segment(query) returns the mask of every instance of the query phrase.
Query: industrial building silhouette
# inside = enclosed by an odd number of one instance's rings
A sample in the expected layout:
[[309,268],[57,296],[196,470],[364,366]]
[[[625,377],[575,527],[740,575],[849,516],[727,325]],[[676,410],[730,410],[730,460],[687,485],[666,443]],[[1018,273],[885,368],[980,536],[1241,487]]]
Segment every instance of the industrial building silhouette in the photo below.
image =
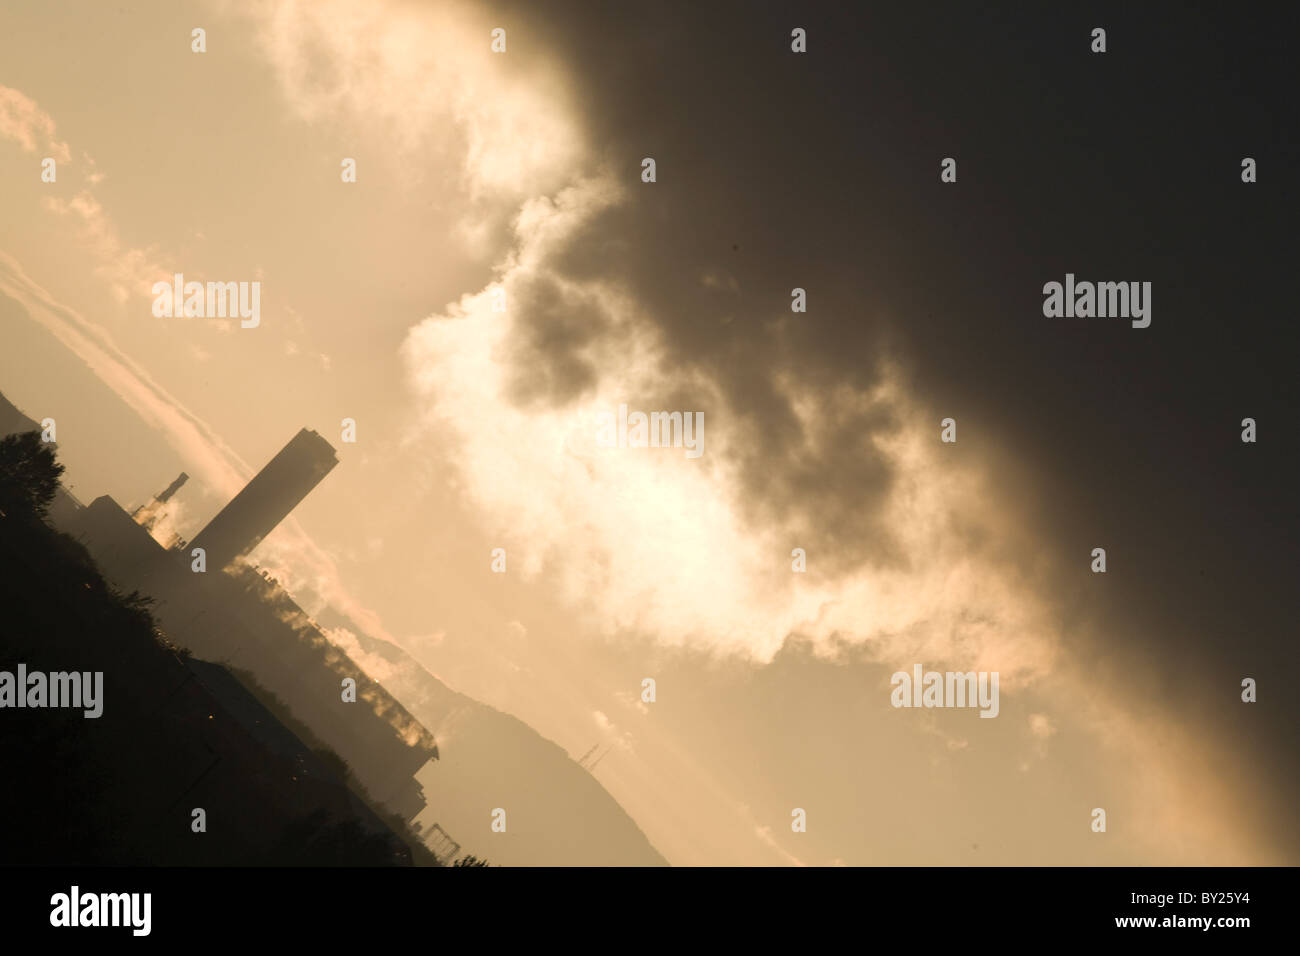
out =
[[[146,505],[130,514],[107,494],[85,506],[62,488],[50,512],[51,523],[84,544],[106,577],[125,591],[137,591],[155,598],[154,616],[169,639],[201,659],[220,663],[248,684],[246,689],[275,712],[285,710],[343,760],[358,790],[380,811],[389,811],[409,823],[425,809],[425,796],[414,775],[439,755],[433,735],[338,646],[273,578],[239,559],[254,549],[338,463],[335,449],[317,433],[304,428],[207,524],[190,545],[173,535],[164,547],[151,534],[167,502],[188,480],[184,472]],[[33,430],[37,425],[4,401],[5,432]],[[195,546],[206,549],[206,571],[195,572],[191,556]],[[356,681],[356,702],[345,701],[341,690],[345,677]]]

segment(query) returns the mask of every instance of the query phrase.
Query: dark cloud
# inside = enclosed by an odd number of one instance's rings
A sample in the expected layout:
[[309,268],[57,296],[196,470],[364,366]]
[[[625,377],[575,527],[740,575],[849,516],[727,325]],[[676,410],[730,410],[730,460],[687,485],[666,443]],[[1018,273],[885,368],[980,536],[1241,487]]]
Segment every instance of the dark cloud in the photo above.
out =
[[[563,275],[624,281],[664,336],[671,365],[713,381],[755,441],[744,467],[746,505],[759,515],[783,514],[843,566],[890,553],[872,517],[892,484],[889,466],[867,439],[900,427],[934,429],[947,414],[959,419],[961,451],[991,463],[1037,533],[1036,547],[1084,575],[1091,547],[1107,546],[1112,566],[1105,579],[1065,576],[1050,600],[1114,638],[1071,648],[1081,658],[1108,661],[1122,680],[1129,665],[1169,677],[1144,691],[1192,727],[1233,734],[1291,788],[1300,772],[1300,703],[1278,685],[1243,726],[1239,680],[1296,671],[1292,593],[1300,528],[1296,496],[1293,270],[1296,146],[1287,37],[1295,34],[1296,14],[1210,16],[1190,7],[1104,7],[1073,14],[1045,8],[995,15],[981,8],[891,10],[740,4],[549,5],[544,22],[521,4],[515,14],[582,79],[583,117],[603,159],[628,182],[630,202],[604,212],[553,264]],[[886,409],[827,423],[817,442],[800,426],[774,374],[816,387],[872,388],[886,354],[901,356],[924,421],[900,421]],[[1152,327],[1140,330],[1119,319],[1044,319],[1041,287],[1073,271],[1080,279],[1152,282]],[[587,382],[569,323],[555,336],[535,336],[526,352],[548,394],[566,399],[557,377]],[[1248,415],[1260,421],[1260,443],[1242,445],[1239,421]],[[1109,53],[1091,55],[1088,34],[1098,24],[1108,29]],[[808,289],[808,315],[789,315],[790,289]],[[792,26],[808,29],[809,54],[788,51]],[[1259,160],[1260,183],[1240,183],[1241,157]],[[958,184],[940,184],[939,161],[958,159]],[[641,157],[657,159],[658,183],[639,183]],[[734,287],[701,281],[706,274],[734,278]]]
[[511,402],[525,406],[540,403],[555,406],[564,406],[579,398],[596,384],[599,377],[591,347],[610,326],[610,319],[595,296],[564,288],[549,274],[528,272],[509,284],[509,308],[518,318],[514,325],[517,334],[511,345],[512,374],[509,385]]

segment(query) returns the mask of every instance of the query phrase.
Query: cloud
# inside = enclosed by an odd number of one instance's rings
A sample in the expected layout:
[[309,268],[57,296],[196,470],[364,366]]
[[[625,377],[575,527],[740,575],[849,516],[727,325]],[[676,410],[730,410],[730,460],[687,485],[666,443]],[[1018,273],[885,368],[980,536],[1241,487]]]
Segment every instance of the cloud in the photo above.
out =
[[[674,132],[652,118],[649,130],[615,122],[600,129],[607,148],[581,154],[567,183],[524,200],[492,281],[431,314],[411,330],[402,352],[419,405],[418,426],[434,444],[450,444],[459,487],[495,540],[506,541],[524,578],[544,580],[596,632],[647,635],[658,641],[769,662],[791,634],[805,637],[827,657],[851,645],[888,664],[999,671],[1004,695],[1036,684],[1088,702],[1073,717],[1129,763],[1145,765],[1126,793],[1157,806],[1177,780],[1201,779],[1195,767],[1142,744],[1145,720],[1128,712],[1121,688],[1096,687],[1062,645],[1085,629],[1063,624],[1062,586],[1072,579],[1017,502],[994,435],[985,435],[978,454],[942,442],[912,354],[856,281],[825,277],[829,269],[851,270],[863,223],[845,223],[839,242],[799,230],[840,219],[805,202],[783,203],[781,186],[768,180],[739,191],[718,177],[735,173],[726,160],[692,165],[690,189],[643,185],[609,156],[638,157],[639,142],[652,139],[662,155],[687,151],[696,126]],[[705,456],[693,463],[664,450],[598,448],[593,441],[596,416],[622,403],[643,410],[703,411],[707,427]],[[749,270],[721,264],[754,203],[761,189],[762,234],[841,254],[841,260],[810,266],[806,259],[750,260]],[[821,318],[791,316],[788,295],[795,282],[763,272],[777,264],[822,282],[816,295]],[[1237,823],[1204,827],[1203,858],[1231,858],[1246,832]],[[1230,819],[1228,795],[1206,790],[1204,799],[1180,803],[1186,818]],[[1176,830],[1155,823],[1148,831],[1165,852],[1180,845]],[[1045,717],[1030,724],[1040,756],[1057,727]],[[796,546],[807,550],[808,572],[792,573],[790,553]],[[786,168],[779,135],[763,168]],[[950,754],[968,750],[970,739],[945,736]],[[506,290],[507,312],[492,311],[494,288]],[[707,196],[708,216],[694,213]]]
[[95,274],[107,281],[117,301],[124,302],[133,295],[144,296],[156,281],[172,274],[173,270],[161,263],[157,246],[145,249],[130,247],[122,240],[116,227],[98,200],[87,190],[81,190],[69,200],[46,196],[42,205],[53,214],[74,219],[78,238],[96,260]]
[[[447,445],[466,494],[530,579],[546,572],[595,627],[643,631],[667,643],[701,642],[718,650],[769,660],[791,632],[809,634],[826,650],[835,638],[924,653],[928,660],[1032,674],[1047,668],[1053,651],[1029,591],[1002,555],[971,543],[998,538],[1000,520],[988,516],[981,475],[937,467],[937,422],[918,423],[901,370],[882,352],[850,378],[829,376],[805,358],[798,329],[772,305],[747,337],[683,336],[683,320],[702,291],[728,313],[753,309],[734,270],[699,255],[691,239],[663,241],[678,224],[665,223],[640,236],[635,217],[647,201],[593,151],[573,114],[563,74],[539,57],[495,57],[487,51],[489,24],[473,13],[286,2],[259,7],[260,36],[290,108],[311,122],[328,120],[395,135],[399,150],[418,152],[435,140],[462,163],[462,188],[478,201],[514,211],[509,248],[497,261],[494,279],[412,328],[401,351],[419,408],[418,433]],[[595,447],[596,416],[625,402],[635,409],[702,411],[706,429],[703,459]],[[809,551],[809,574],[792,574],[789,554],[798,546]],[[495,289],[505,292],[506,312],[493,311]]]
[[[753,420],[744,395],[730,395],[692,367],[671,363],[654,319],[612,275],[574,279],[555,265],[623,191],[599,172],[548,198],[525,203],[515,224],[516,246],[500,265],[498,279],[412,329],[402,351],[421,407],[420,428],[452,438],[465,492],[521,561],[527,578],[546,573],[570,602],[591,612],[598,627],[637,630],[672,644],[696,641],[768,661],[792,631],[829,643],[831,639],[877,642],[884,652],[1001,671],[1008,678],[1047,669],[1053,652],[1040,612],[998,552],[971,544],[1005,529],[987,510],[988,489],[973,470],[940,466],[937,422],[903,429],[896,423],[916,416],[903,394],[900,375],[886,370],[873,390],[806,381],[779,365],[766,381],[769,394],[783,398],[781,421],[775,430]],[[601,448],[595,443],[598,415],[623,403],[635,408],[704,412],[705,454],[695,462],[674,450]],[[882,555],[854,558],[860,549],[839,540],[854,533],[875,538]],[[792,573],[790,553],[807,548],[811,573]],[[507,312],[493,312],[491,290],[499,286],[507,292]],[[819,484],[823,466],[838,475],[832,492]],[[858,482],[874,503],[837,485]],[[817,507],[792,505],[804,488]]]
[[32,318],[48,330],[74,354],[84,361],[102,381],[138,413],[145,423],[158,430],[200,480],[219,495],[231,497],[242,487],[251,471],[238,455],[203,421],[191,413],[144,369],[118,348],[106,331],[74,310],[59,303],[53,296],[27,276],[18,261],[0,251],[0,289],[20,303]]
[[755,825],[754,832],[758,839],[776,853],[785,865],[804,867],[809,865],[795,855],[790,853],[778,844],[772,834],[771,827],[764,825]]
[[[917,645],[919,631],[935,656],[1014,657],[1002,671],[1046,666],[1032,613],[988,566],[990,555],[969,556],[959,545],[984,531],[969,480],[926,481],[933,453],[902,421],[913,412],[883,356],[854,381],[827,380],[799,358],[798,333],[773,307],[752,339],[729,343],[707,338],[686,355],[677,308],[704,290],[736,307],[743,284],[733,271],[697,255],[691,242],[659,242],[672,222],[639,239],[634,219],[647,200],[628,189],[626,173],[598,158],[576,117],[565,72],[539,55],[491,55],[488,21],[473,10],[285,2],[258,8],[259,33],[289,107],[306,120],[339,122],[357,131],[383,129],[404,154],[430,149],[460,161],[461,186],[473,200],[514,211],[512,248],[497,262],[496,279],[413,328],[402,350],[424,427],[453,435],[462,482],[481,513],[509,538],[524,575],[555,574],[563,596],[578,605],[597,594],[592,616],[598,626],[646,631],[667,642],[704,641],[721,650],[770,659],[790,632]],[[698,463],[654,454],[603,454],[593,443],[595,416],[620,404],[704,412],[707,452]],[[797,546],[812,549],[813,573],[793,576],[788,555]],[[491,310],[494,288],[505,290],[506,313]]]
[[1044,714],[1031,714],[1029,717],[1029,726],[1031,734],[1036,738],[1045,740],[1056,733],[1056,728],[1049,717]]
[[[70,218],[77,223],[77,238],[98,261],[96,274],[108,281],[115,298],[124,302],[131,293],[144,294],[159,276],[170,273],[158,263],[156,248],[143,249],[130,247],[121,239],[115,226],[89,188],[103,181],[105,175],[98,170],[94,159],[83,151],[84,172],[82,177],[87,185],[70,198],[44,197],[41,202],[45,209],[57,215]],[[26,152],[40,151],[49,154],[60,163],[71,163],[71,150],[67,143],[55,139],[55,123],[52,117],[21,91],[0,85],[0,138],[16,141]]]
[[41,151],[61,163],[71,162],[71,150],[67,144],[55,138],[56,129],[54,119],[31,99],[16,89],[0,85],[0,137],[16,141],[26,153]]
[[624,706],[637,711],[643,715],[649,715],[650,709],[646,703],[642,701],[639,694],[628,691],[616,691],[614,694],[615,699]]
[[603,711],[593,710],[592,715],[597,726],[604,735],[613,741],[613,745],[627,752],[633,752],[633,738],[630,732],[622,731]]
[[464,189],[475,199],[504,198],[509,204],[552,188],[566,178],[584,148],[581,130],[571,121],[564,73],[517,45],[505,56],[490,52],[491,30],[497,25],[481,10],[464,3],[446,2],[433,5],[378,3],[360,5],[342,0],[283,0],[250,8],[232,8],[232,12],[254,18],[257,36],[289,106],[307,121],[345,120],[353,131],[381,132],[377,140],[392,143],[404,161],[426,163],[432,158],[454,157]]

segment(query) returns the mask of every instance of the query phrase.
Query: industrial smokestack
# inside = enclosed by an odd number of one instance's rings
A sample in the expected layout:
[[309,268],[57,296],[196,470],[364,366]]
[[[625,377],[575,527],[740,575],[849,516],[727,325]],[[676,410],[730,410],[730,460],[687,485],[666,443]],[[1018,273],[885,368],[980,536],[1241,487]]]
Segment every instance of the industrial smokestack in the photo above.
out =
[[252,551],[263,538],[280,523],[338,462],[334,448],[316,432],[304,428],[280,451],[190,543],[192,547],[203,547],[206,552],[208,569],[213,570],[223,568],[238,557]]
[[162,492],[154,499],[160,504],[166,503],[187,480],[189,476],[182,471],[177,478]]
[[182,471],[177,478],[165,489],[157,495],[147,504],[140,507],[133,513],[132,518],[146,530],[151,531],[158,521],[162,513],[162,507],[188,479],[188,475]]

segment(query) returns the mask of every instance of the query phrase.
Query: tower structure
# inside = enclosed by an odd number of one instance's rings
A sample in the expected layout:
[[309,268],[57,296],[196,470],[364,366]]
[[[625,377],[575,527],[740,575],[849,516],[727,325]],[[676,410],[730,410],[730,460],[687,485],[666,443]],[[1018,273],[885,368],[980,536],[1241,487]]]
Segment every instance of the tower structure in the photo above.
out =
[[213,570],[223,568],[238,557],[248,553],[290,513],[338,462],[335,450],[319,433],[304,428],[225,506],[190,543],[191,548],[205,548],[207,567]]

